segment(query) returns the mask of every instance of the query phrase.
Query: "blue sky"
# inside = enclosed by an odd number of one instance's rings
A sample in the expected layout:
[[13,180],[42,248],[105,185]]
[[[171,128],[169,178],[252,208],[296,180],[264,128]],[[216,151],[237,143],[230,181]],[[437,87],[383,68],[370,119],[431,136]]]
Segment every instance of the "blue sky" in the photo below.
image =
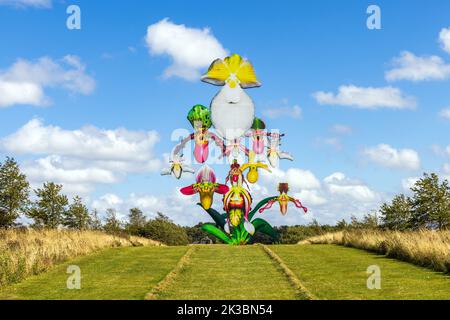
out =
[[[198,103],[208,105],[219,88],[181,76],[165,76],[166,70],[178,60],[191,62],[179,41],[176,52],[170,51],[173,39],[159,39],[159,51],[149,43],[148,26],[157,26],[164,38],[164,18],[167,24],[184,28],[186,34],[208,28],[203,37],[218,42],[223,51],[239,54],[250,59],[263,86],[246,92],[254,99],[258,116],[263,117],[269,126],[286,133],[282,148],[295,156],[295,162],[284,162],[274,175],[261,178],[261,188],[255,191],[255,196],[275,193],[274,185],[281,179],[292,179],[293,191],[312,209],[308,217],[291,210],[286,218],[270,211],[269,218],[275,224],[301,224],[315,218],[326,224],[375,209],[425,171],[434,171],[450,177],[450,89],[450,21],[450,3],[446,1],[282,1],[262,3],[251,1],[242,2],[236,10],[233,5],[214,6],[210,1],[167,1],[163,3],[146,1],[103,1],[0,0],[0,91],[6,98],[0,98],[0,155],[17,157],[34,186],[51,179],[64,184],[69,195],[80,193],[91,206],[101,210],[115,205],[123,214],[129,206],[141,206],[150,216],[159,209],[184,225],[208,219],[195,205],[195,199],[182,199],[176,189],[191,184],[192,176],[179,181],[160,176],[159,171],[164,165],[164,155],[170,151],[175,142],[171,140],[172,131],[181,128],[189,129],[186,115],[191,106]],[[68,30],[66,8],[73,3],[81,8],[81,30]],[[381,8],[381,30],[368,30],[366,8],[373,3]],[[22,90],[27,83],[36,91],[24,100]],[[179,66],[201,74],[208,66]],[[227,167],[217,165],[216,170],[222,178]],[[110,146],[104,150],[94,147],[103,142]],[[198,50],[204,53],[212,49],[206,46]]]

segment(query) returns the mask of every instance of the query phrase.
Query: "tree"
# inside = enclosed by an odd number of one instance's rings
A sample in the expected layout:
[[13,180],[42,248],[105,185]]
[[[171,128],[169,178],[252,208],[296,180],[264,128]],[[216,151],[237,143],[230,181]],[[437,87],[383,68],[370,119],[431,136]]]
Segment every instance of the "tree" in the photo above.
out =
[[343,220],[338,221],[336,225],[336,228],[340,230],[344,230],[348,228],[348,224],[346,220],[345,219],[341,219]]
[[185,245],[189,243],[189,240],[185,229],[182,227],[174,223],[166,216],[161,213],[158,213],[156,218],[147,222],[145,226],[145,232],[144,236],[151,239],[159,241],[167,245]]
[[198,224],[192,227],[184,227],[185,230],[187,234],[189,241],[189,243],[202,243],[203,241],[207,241],[207,239],[209,239],[214,243],[219,243],[219,241],[217,238],[213,237],[207,232],[201,229],[201,227],[205,224],[203,223],[198,223]]
[[99,210],[95,209],[91,212],[89,220],[89,229],[94,230],[101,230],[102,228],[102,224],[101,220],[98,215],[98,211]]
[[135,235],[141,235],[143,234],[143,230],[147,221],[146,217],[145,216],[142,211],[138,208],[134,208],[130,209],[128,217],[129,221],[127,225],[127,230],[130,234]]
[[90,217],[88,209],[83,203],[81,198],[79,196],[75,196],[71,205],[70,203],[69,209],[63,213],[63,225],[71,229],[85,230],[89,227]]
[[390,204],[385,203],[381,206],[380,210],[382,225],[385,228],[393,230],[399,230],[401,231],[409,229],[412,227],[412,200],[408,197],[402,194],[401,195],[395,196]]
[[0,162],[0,228],[8,228],[13,226],[20,213],[25,212],[28,204],[29,190],[29,184],[25,175],[21,171],[16,161],[12,158],[7,157],[5,162],[2,165]]
[[120,220],[118,219],[116,210],[112,208],[108,208],[106,212],[106,217],[104,227],[103,227],[106,232],[113,234],[117,234],[121,232],[122,228],[121,229],[122,224]]
[[423,177],[415,183],[414,187],[411,189],[414,194],[412,203],[413,209],[413,223],[416,228],[424,227],[442,229],[448,228],[450,225],[450,189],[447,180],[440,182],[438,176],[434,173],[429,174],[425,173]]
[[41,188],[34,191],[38,199],[33,203],[31,208],[28,212],[27,215],[35,221],[34,227],[57,228],[62,222],[64,213],[67,210],[68,200],[67,196],[60,194],[63,186],[50,182],[44,183],[42,190]]

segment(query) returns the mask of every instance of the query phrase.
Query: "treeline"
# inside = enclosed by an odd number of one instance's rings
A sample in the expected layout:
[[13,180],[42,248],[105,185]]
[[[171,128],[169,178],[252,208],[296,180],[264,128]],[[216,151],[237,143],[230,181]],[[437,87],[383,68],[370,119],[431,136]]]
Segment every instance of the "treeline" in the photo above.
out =
[[[120,220],[116,210],[112,208],[106,210],[103,220],[101,219],[97,210],[90,211],[84,203],[81,197],[77,196],[70,200],[62,192],[62,185],[51,182],[46,182],[39,188],[32,190],[25,174],[21,172],[18,163],[12,158],[7,157],[5,161],[0,163],[0,229],[8,229],[22,227],[18,220],[20,216],[26,217],[31,220],[29,227],[40,229],[50,229],[63,228],[79,230],[101,230],[113,234],[141,235],[153,239],[160,239],[167,244],[186,244],[189,240],[185,229],[175,224],[162,214],[151,220],[147,220],[141,210],[133,207],[129,212],[127,221]],[[31,197],[33,192],[35,196]]]
[[[4,162],[0,164],[0,229],[7,229],[21,226],[17,221],[20,215],[27,217],[31,220],[30,227],[37,228],[64,228],[80,230],[101,230],[113,234],[134,235],[148,238],[162,242],[168,245],[184,245],[190,243],[218,243],[219,241],[201,229],[201,223],[193,227],[183,227],[176,224],[160,212],[154,219],[147,219],[144,213],[138,208],[130,208],[126,221],[119,219],[117,212],[114,208],[107,209],[102,220],[97,210],[90,211],[84,203],[81,197],[76,196],[69,201],[68,197],[62,193],[62,185],[51,182],[44,183],[42,187],[32,191],[25,175],[21,172],[17,162],[11,158],[7,158]],[[342,220],[335,225],[320,225],[316,220],[308,225],[275,227],[279,235],[278,243],[293,244],[310,237],[326,233],[348,229],[387,229],[391,230],[446,229],[450,228],[450,189],[447,180],[441,181],[437,174],[426,174],[412,186],[412,196],[407,196],[402,194],[394,197],[390,203],[384,203],[377,212],[367,214],[361,219],[352,216],[349,222]],[[258,233],[252,239],[252,243],[274,243],[273,239]],[[29,197],[34,193],[33,200]]]
[[126,221],[120,219],[115,208],[108,208],[101,218],[97,210],[90,211],[83,201],[81,197],[77,196],[70,200],[62,192],[62,185],[51,182],[46,182],[39,188],[32,190],[25,174],[21,172],[19,165],[13,158],[7,157],[5,161],[0,163],[0,229],[18,228],[23,227],[18,221],[20,216],[30,219],[29,227],[39,229],[51,229],[62,228],[78,230],[99,230],[122,236],[133,235],[144,237],[162,242],[168,245],[185,245],[191,243],[216,243],[216,239],[210,239],[206,233],[200,229],[202,224],[192,227],[182,227],[176,224],[167,217],[161,213],[157,213],[156,217],[152,219],[147,219],[143,212],[138,208],[130,208]]

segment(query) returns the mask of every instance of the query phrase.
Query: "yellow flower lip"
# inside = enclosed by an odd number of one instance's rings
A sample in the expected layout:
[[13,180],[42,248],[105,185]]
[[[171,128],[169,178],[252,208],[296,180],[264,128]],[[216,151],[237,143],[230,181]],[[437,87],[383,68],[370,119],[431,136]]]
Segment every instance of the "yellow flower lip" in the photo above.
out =
[[211,208],[213,201],[213,191],[205,192],[200,191],[199,193],[200,195],[200,202],[202,206],[205,210],[209,210]]
[[250,151],[249,156],[249,161],[248,163],[241,166],[241,171],[243,172],[248,169],[249,169],[249,171],[247,175],[247,180],[251,183],[255,183],[257,182],[259,177],[258,170],[259,169],[263,169],[268,171],[271,172],[267,164],[262,163],[258,162],[255,161],[255,155],[254,151]]
[[[222,86],[228,84],[232,89],[239,85],[244,88],[260,87],[261,85],[256,76],[253,67],[249,61],[245,60],[238,54],[234,54],[224,59],[218,59],[213,62],[209,68],[206,74],[202,76],[202,81],[215,85]],[[228,83],[228,79],[234,80],[236,83]]]

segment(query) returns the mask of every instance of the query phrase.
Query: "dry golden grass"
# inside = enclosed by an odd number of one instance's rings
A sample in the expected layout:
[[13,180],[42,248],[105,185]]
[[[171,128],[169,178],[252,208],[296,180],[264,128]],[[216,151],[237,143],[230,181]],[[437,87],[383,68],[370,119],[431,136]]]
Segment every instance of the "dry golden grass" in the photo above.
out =
[[299,244],[334,244],[347,246],[376,252],[394,258],[447,273],[450,273],[450,231],[433,231],[427,230],[403,232],[395,231],[369,230],[350,230],[326,234],[301,241]]
[[120,237],[111,235],[96,231],[43,230],[38,230],[27,229],[25,230],[12,230],[0,231],[0,287],[13,283],[18,282],[28,276],[40,273],[49,269],[56,264],[78,256],[85,255],[106,248],[115,247],[138,246],[161,245],[159,242],[143,238],[135,237]]

